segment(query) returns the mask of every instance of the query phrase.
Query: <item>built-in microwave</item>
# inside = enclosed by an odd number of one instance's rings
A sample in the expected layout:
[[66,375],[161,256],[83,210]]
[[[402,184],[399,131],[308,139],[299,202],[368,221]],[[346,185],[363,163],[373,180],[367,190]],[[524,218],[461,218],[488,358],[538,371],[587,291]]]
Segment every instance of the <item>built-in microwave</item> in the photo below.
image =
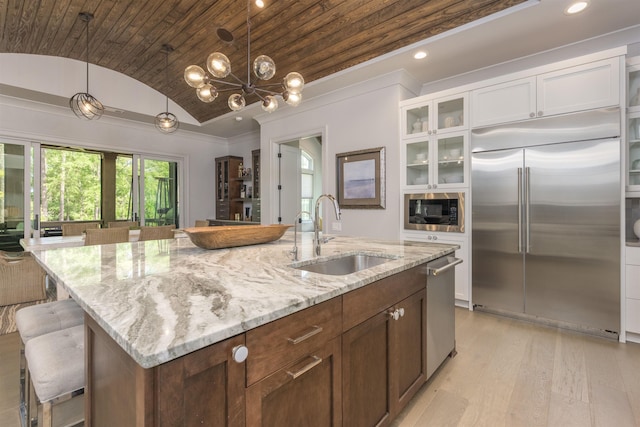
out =
[[404,201],[404,228],[408,230],[420,230],[442,232],[464,232],[464,193],[433,193],[405,194]]

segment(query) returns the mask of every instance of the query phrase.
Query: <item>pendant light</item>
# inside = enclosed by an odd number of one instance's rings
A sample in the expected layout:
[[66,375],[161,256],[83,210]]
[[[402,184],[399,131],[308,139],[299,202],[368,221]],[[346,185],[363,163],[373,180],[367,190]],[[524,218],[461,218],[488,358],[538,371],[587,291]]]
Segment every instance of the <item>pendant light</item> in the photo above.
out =
[[89,120],[98,119],[103,115],[104,108],[101,102],[91,95],[89,93],[89,23],[94,17],[92,13],[86,12],[79,13],[79,17],[86,25],[86,81],[87,87],[86,92],[80,92],[71,97],[69,103],[70,107],[77,117],[81,118],[85,118]]
[[[176,116],[168,111],[168,94],[166,96],[165,112],[158,114],[155,118],[155,125],[157,129],[166,134],[171,134],[178,130],[179,126],[179,122]],[[162,51],[166,55],[165,62],[165,92],[168,88],[168,54],[173,51],[173,47],[167,44],[163,44]]]
[[[196,95],[202,102],[209,103],[215,100],[221,91],[237,90],[239,91],[229,96],[227,103],[231,110],[238,111],[246,107],[246,96],[255,95],[260,99],[263,111],[274,112],[278,107],[277,94],[289,105],[294,106],[299,105],[302,99],[302,92],[304,85],[304,78],[299,72],[289,72],[280,83],[269,84],[260,86],[256,85],[257,80],[270,80],[276,73],[276,64],[269,56],[259,55],[251,65],[251,39],[250,0],[247,0],[247,80],[243,81],[231,72],[231,63],[227,56],[220,52],[211,53],[205,62],[210,75],[201,67],[197,65],[190,65],[185,69],[184,78],[187,84],[196,89]],[[223,30],[223,37],[218,29],[218,36],[223,40],[232,39],[232,35]],[[236,81],[227,81],[221,80],[230,75]],[[263,1],[255,1],[258,7],[264,7]],[[252,81],[252,70],[256,80]]]

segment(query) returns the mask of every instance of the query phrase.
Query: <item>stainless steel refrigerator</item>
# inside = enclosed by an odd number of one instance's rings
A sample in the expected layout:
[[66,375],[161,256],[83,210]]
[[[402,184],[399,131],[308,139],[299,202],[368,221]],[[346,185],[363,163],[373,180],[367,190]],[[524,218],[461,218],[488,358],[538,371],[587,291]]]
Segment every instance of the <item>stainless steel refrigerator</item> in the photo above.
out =
[[620,230],[621,200],[620,109],[604,109],[473,130],[471,139],[472,163],[472,302],[477,309],[515,315],[606,336],[617,335],[620,330]]

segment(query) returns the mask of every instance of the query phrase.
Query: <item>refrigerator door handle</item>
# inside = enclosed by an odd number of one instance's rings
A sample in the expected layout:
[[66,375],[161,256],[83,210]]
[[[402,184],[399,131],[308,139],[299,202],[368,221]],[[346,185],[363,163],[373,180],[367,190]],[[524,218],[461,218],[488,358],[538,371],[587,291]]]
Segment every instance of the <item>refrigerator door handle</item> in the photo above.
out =
[[518,178],[517,193],[518,201],[517,199],[518,213],[518,253],[522,253],[523,249],[523,240],[522,238],[523,234],[522,230],[523,218],[522,188],[522,168],[517,168]]
[[525,253],[530,253],[530,167],[526,167],[524,177],[524,187],[525,219],[525,242],[526,248]]

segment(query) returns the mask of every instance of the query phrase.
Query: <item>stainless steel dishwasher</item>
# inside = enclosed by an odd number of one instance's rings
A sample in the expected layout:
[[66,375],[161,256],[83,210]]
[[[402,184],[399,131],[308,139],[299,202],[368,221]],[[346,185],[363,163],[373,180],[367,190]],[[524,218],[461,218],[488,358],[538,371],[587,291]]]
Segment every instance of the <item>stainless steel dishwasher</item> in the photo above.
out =
[[427,325],[426,329],[427,347],[427,380],[433,374],[448,355],[455,356],[455,315],[454,311],[455,301],[455,265],[462,263],[463,259],[458,259],[453,256],[446,256],[427,263]]

